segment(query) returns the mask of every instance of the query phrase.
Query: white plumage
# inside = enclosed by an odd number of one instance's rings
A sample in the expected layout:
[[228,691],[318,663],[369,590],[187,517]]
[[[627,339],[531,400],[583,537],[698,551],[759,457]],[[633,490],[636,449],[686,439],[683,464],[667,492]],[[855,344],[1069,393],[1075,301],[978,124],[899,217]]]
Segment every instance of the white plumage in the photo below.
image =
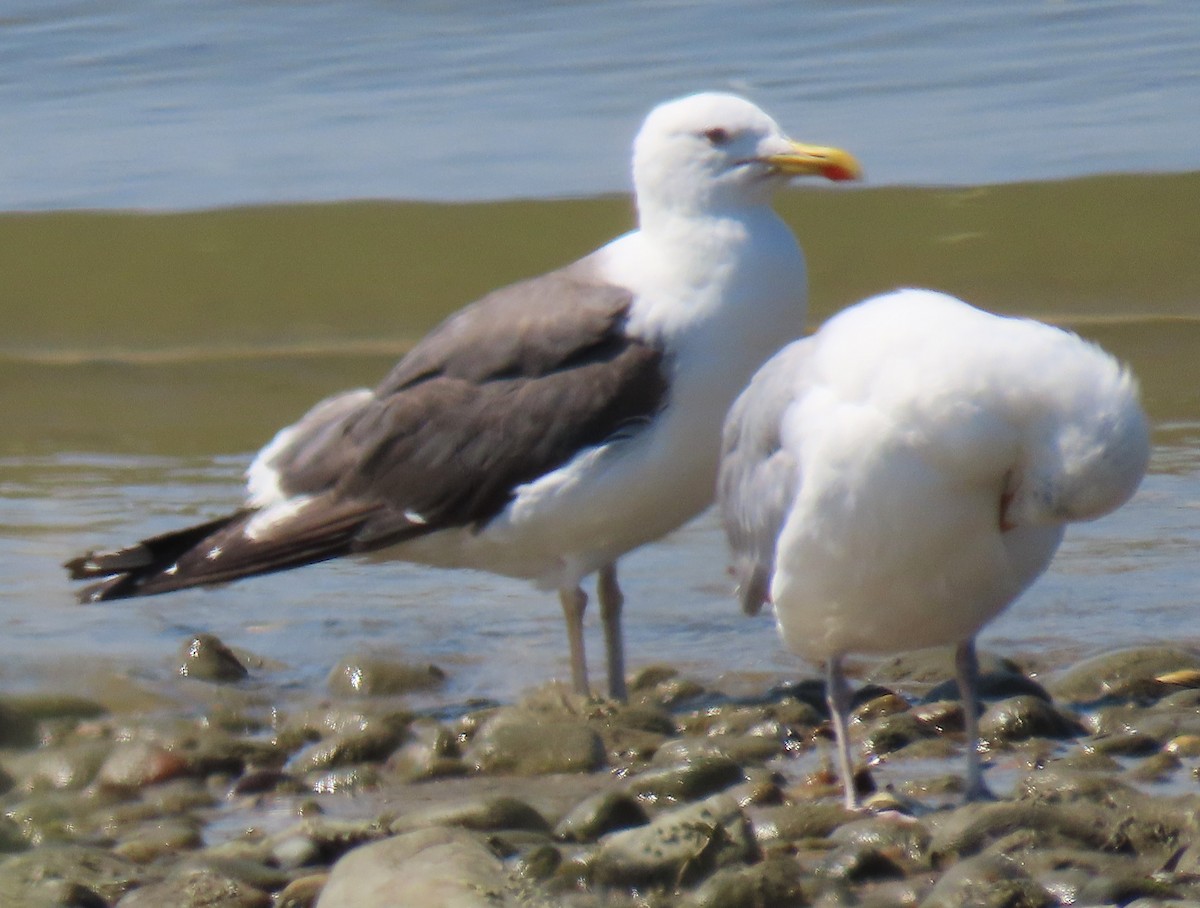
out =
[[812,337],[789,345],[764,366],[736,402],[726,422],[718,495],[745,607],[753,611],[769,595],[787,646],[807,659],[826,664],[847,805],[856,805],[845,726],[848,699],[840,661],[850,653],[881,653],[955,643],[968,726],[968,796],[984,792],[976,751],[974,636],[1046,570],[1069,521],[1094,519],[1118,507],[1135,492],[1149,458],[1149,431],[1133,377],[1108,354],[1068,332],[1032,321],[994,316],[935,291],[903,290],[864,301],[835,316]]

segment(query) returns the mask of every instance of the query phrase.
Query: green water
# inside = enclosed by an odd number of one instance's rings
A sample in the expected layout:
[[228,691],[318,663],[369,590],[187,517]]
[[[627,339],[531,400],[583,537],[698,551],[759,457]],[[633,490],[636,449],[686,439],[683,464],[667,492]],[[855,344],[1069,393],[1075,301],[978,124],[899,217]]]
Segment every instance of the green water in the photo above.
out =
[[[0,215],[0,268],[4,333],[0,345],[0,418],[5,426],[0,455],[79,451],[174,455],[251,451],[323,394],[376,381],[408,345],[448,313],[491,289],[577,258],[633,223],[630,200],[612,198],[449,205],[373,202],[278,206],[181,213],[81,212]],[[901,285],[939,287],[988,308],[1066,323],[1132,361],[1157,421],[1172,423],[1200,418],[1200,366],[1193,354],[1200,336],[1200,173],[1169,176],[1119,176],[969,189],[798,190],[784,195],[778,207],[801,238],[810,262],[810,321],[814,324],[858,298]]]
[[[60,683],[60,665],[108,658],[154,679],[171,678],[170,656],[187,633],[206,629],[286,666],[264,683],[319,690],[329,666],[348,651],[377,646],[440,663],[452,673],[448,697],[516,696],[523,688],[564,671],[561,618],[555,598],[491,575],[337,562],[221,588],[90,608],[77,606],[59,564],[87,548],[116,546],[237,507],[248,456],[324,394],[377,381],[412,342],[446,314],[495,286],[568,262],[631,225],[627,198],[594,199],[452,205],[349,203],[233,209],[174,214],[88,212],[0,215],[0,427],[0,683],[38,687]],[[1156,426],[1153,471],[1133,503],[1100,522],[1073,527],[1051,571],[983,636],[1006,653],[1064,651],[1079,655],[1138,640],[1195,639],[1194,605],[1200,589],[1193,558],[1200,536],[1200,338],[1200,173],[1176,176],[1122,176],[966,190],[881,188],[794,191],[778,205],[801,239],[810,260],[812,324],[862,296],[903,284],[936,286],[997,310],[1037,316],[1072,326],[1132,363]],[[709,674],[751,668],[786,674],[796,667],[765,620],[744,620],[729,595],[723,537],[711,514],[622,560],[631,666],[660,658]]]

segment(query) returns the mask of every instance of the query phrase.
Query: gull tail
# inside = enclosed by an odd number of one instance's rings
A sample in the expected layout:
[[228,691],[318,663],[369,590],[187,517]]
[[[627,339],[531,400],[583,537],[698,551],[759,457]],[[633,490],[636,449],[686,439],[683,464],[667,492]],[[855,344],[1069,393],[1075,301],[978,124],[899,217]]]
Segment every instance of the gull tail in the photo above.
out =
[[306,509],[260,534],[252,533],[251,521],[260,513],[257,509],[243,509],[212,521],[159,535],[111,552],[90,552],[63,564],[72,580],[102,579],[79,590],[78,601],[86,603],[165,593],[190,587],[214,585],[327,560],[351,552],[355,536],[372,510],[357,506],[340,506]]

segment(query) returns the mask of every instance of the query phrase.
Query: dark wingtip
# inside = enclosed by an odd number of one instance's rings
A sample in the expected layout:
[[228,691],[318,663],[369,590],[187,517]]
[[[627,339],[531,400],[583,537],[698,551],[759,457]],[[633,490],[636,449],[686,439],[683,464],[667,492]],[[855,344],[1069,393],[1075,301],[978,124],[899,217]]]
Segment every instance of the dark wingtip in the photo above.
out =
[[63,567],[68,571],[70,579],[79,580],[127,572],[147,567],[153,562],[153,557],[146,545],[140,543],[129,547],[106,553],[89,552],[64,563]]

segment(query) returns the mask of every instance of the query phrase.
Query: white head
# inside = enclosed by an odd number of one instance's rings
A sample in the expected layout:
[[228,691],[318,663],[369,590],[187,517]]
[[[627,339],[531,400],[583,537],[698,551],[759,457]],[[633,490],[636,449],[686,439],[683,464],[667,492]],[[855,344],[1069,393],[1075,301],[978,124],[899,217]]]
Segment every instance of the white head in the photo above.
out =
[[1024,462],[1010,476],[1009,500],[1002,516],[1011,525],[1048,525],[1097,518],[1121,506],[1134,494],[1147,468],[1150,452],[1150,431],[1146,416],[1140,404],[1137,383],[1129,371],[1099,348],[1088,344],[1073,363],[1058,363],[1055,389],[1045,410],[1029,423]]
[[805,145],[790,140],[774,120],[750,102],[728,93],[702,93],[663,103],[649,113],[634,143],[633,169],[638,205],[642,214],[661,211],[684,215],[716,212],[768,204],[774,191],[795,175],[816,174],[834,180],[859,179],[862,170],[852,156],[840,149]]

